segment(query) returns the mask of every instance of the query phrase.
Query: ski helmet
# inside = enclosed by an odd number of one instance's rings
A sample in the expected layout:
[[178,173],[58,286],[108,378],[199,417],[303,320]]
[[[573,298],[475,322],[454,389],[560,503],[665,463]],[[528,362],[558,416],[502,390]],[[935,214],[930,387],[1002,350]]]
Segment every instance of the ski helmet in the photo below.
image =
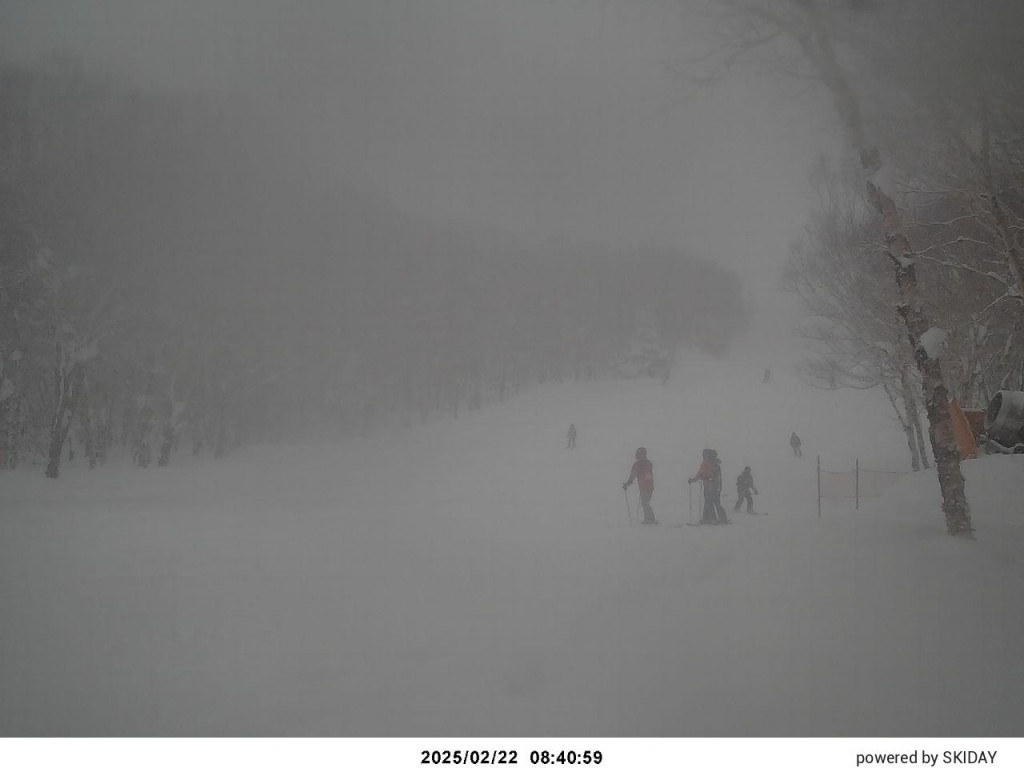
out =
[[635,456],[638,460],[646,458],[646,448],[640,446],[636,451]]

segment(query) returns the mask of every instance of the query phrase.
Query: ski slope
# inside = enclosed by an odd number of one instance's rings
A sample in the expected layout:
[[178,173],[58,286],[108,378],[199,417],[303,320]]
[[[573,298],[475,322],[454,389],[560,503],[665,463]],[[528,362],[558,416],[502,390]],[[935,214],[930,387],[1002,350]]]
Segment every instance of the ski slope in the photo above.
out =
[[[993,456],[964,464],[979,539],[967,543],[946,537],[933,473],[909,476],[861,510],[830,503],[817,518],[814,461],[820,452],[824,466],[908,469],[904,440],[881,393],[814,391],[780,366],[762,383],[763,366],[738,358],[715,360],[694,354],[681,359],[667,385],[647,380],[551,384],[458,418],[339,445],[262,447],[211,462],[156,468],[67,469],[59,482],[45,480],[40,469],[0,474],[0,735],[463,736],[1019,736],[1024,692],[1022,456]],[[732,509],[735,475],[752,465],[762,517],[736,513],[729,527],[689,527],[689,485],[704,446],[717,448],[723,460],[727,508]],[[639,444],[654,462],[656,527],[629,526],[622,485]],[[792,429],[803,438],[804,457],[793,457],[787,442]],[[570,421],[578,428],[577,449],[565,450],[564,435]],[[693,519],[699,517],[699,487],[692,487]]]

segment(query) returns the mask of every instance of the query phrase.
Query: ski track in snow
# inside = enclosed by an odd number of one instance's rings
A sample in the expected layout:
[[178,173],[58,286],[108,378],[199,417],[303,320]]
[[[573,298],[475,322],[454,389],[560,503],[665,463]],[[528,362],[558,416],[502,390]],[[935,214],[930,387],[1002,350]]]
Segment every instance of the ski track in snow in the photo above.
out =
[[[994,456],[965,464],[979,540],[968,544],[946,537],[933,473],[911,475],[860,510],[829,502],[817,518],[814,463],[818,452],[826,469],[907,467],[903,437],[880,393],[814,391],[779,369],[762,384],[763,366],[691,356],[678,366],[670,382],[632,381],[549,384],[461,417],[337,446],[260,447],[214,462],[147,470],[69,468],[56,484],[34,470],[0,475],[0,735],[643,736],[1019,736],[1024,673],[1019,651],[1024,629],[1020,457]],[[732,527],[692,528],[686,477],[695,474],[704,446],[721,454]],[[629,526],[621,484],[641,443],[654,463],[657,527]],[[732,512],[736,476],[747,463],[753,467],[760,517]],[[804,457],[795,458],[787,445],[791,429],[803,437]],[[576,451],[565,450],[564,433],[571,421],[579,431]],[[692,487],[693,521],[700,516],[700,487]]]

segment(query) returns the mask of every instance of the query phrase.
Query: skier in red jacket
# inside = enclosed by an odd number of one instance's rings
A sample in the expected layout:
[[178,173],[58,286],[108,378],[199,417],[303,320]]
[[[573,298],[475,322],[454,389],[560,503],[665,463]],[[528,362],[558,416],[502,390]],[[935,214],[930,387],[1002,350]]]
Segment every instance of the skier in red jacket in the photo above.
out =
[[647,457],[646,448],[640,447],[635,454],[636,460],[633,464],[629,478],[623,485],[624,490],[630,486],[635,478],[637,482],[640,493],[641,506],[644,514],[643,524],[653,524],[658,523],[654,516],[653,509],[650,502],[653,494],[653,464]]

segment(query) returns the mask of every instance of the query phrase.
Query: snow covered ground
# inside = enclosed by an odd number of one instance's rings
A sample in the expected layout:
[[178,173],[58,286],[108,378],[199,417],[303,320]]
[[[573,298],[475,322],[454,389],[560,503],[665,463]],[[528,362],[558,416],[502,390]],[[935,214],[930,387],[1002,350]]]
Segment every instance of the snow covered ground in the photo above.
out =
[[[991,456],[964,464],[978,538],[968,543],[946,537],[933,473],[910,475],[860,510],[831,502],[817,515],[814,461],[819,453],[825,468],[909,468],[903,438],[880,392],[817,392],[780,367],[762,384],[763,364],[688,356],[668,382],[632,381],[552,384],[452,420],[336,446],[262,447],[210,462],[155,468],[69,469],[54,483],[39,470],[0,474],[0,735],[661,736],[1021,736],[1024,710],[1024,456]],[[687,477],[696,471],[703,447],[717,447],[723,461],[730,510],[736,473],[752,465],[761,517],[737,513],[730,527],[690,527]],[[656,527],[629,526],[622,485],[639,444],[654,462]],[[804,457],[794,457],[787,442],[792,429],[803,438]],[[564,433],[572,421],[579,431],[576,451],[565,450]],[[699,514],[699,488],[693,487],[693,517]]]

